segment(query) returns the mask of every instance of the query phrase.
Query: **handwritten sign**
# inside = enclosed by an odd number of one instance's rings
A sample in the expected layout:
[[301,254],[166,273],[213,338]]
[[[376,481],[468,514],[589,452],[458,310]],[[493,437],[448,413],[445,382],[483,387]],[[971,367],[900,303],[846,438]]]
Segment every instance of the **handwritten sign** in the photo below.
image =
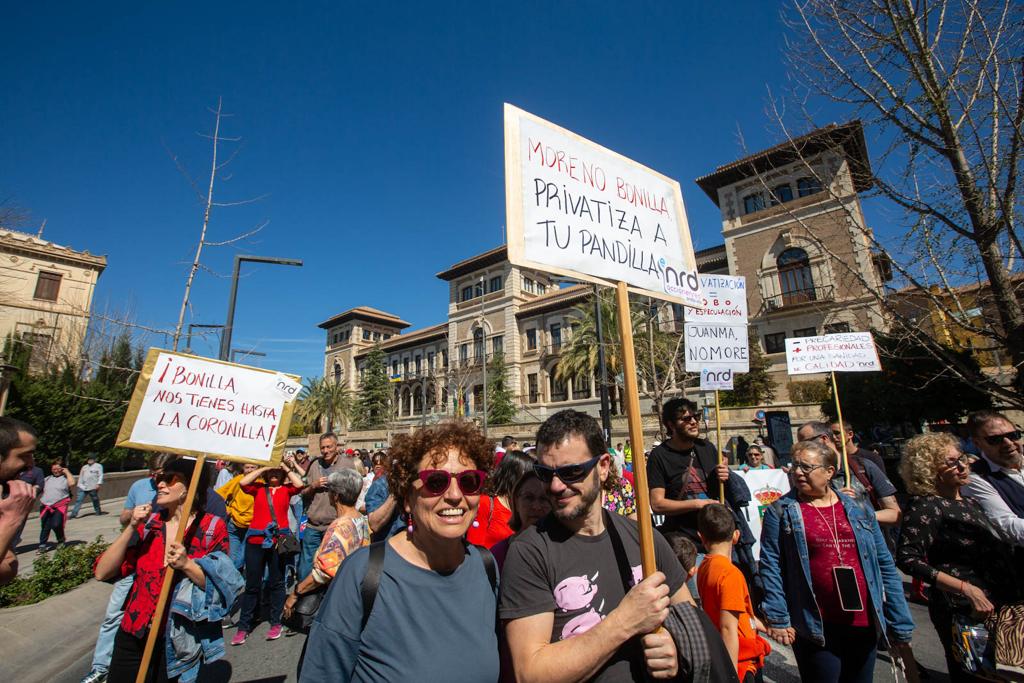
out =
[[881,371],[881,366],[871,334],[867,332],[858,333],[840,333],[811,337],[786,339],[786,353],[788,374],[794,375],[833,372],[858,372]]
[[735,372],[749,372],[749,357],[747,327],[743,325],[727,325],[685,322],[684,328],[685,370],[689,372],[700,372],[705,367],[729,367]]
[[157,349],[151,349],[137,383],[118,437],[117,445],[145,450],[171,452],[189,455],[203,454],[225,460],[267,464],[278,462],[283,452],[296,395],[300,387],[297,377],[266,370]]
[[604,284],[623,282],[643,294],[695,306],[701,303],[700,285],[679,183],[638,163],[513,106],[505,104],[506,204],[509,260],[514,264]]
[[723,324],[746,325],[748,321],[747,294],[745,286],[745,277],[739,276],[700,274],[699,281],[702,294],[702,308],[692,308],[684,311],[684,317],[687,322],[702,322]]
[[727,390],[733,390],[735,373],[729,366],[710,367],[706,366],[701,368],[700,375],[700,390],[704,391]]

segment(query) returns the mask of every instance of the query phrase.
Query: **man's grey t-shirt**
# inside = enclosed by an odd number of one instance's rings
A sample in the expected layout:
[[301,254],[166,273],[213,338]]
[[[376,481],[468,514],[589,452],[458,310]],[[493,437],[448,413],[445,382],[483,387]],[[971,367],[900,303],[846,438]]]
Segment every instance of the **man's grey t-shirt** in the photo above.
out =
[[61,500],[70,496],[70,489],[66,477],[62,475],[58,476],[50,475],[44,479],[43,490],[39,501],[43,505],[53,505]]
[[[554,643],[580,634],[595,626],[619,605],[625,593],[611,538],[607,530],[595,537],[570,533],[551,515],[537,525],[523,532],[510,544],[503,568],[499,609],[500,619],[506,621],[548,612],[555,614],[550,643]],[[610,513],[605,519],[611,519],[620,536],[632,574],[631,586],[642,578],[638,527],[635,521]],[[656,530],[654,536],[657,568],[666,575],[670,595],[674,595],[686,581],[685,573],[664,537]],[[633,680],[626,645],[618,651],[592,680],[604,682],[628,682]]]
[[[320,531],[324,531],[337,518],[337,512],[330,500],[329,493],[325,490],[314,493],[306,501],[306,508],[307,524]],[[327,477],[330,473],[347,469],[356,469],[356,459],[350,456],[339,455],[330,466],[326,466],[322,458],[315,459],[311,464],[307,472],[306,478],[307,484],[314,485],[320,477]]]

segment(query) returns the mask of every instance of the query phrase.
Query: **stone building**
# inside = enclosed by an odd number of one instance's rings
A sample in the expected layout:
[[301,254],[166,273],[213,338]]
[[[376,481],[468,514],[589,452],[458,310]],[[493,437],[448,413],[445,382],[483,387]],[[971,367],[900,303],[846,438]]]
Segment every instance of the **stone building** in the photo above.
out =
[[[786,404],[785,338],[883,326],[873,293],[882,287],[883,279],[862,229],[865,224],[858,194],[866,189],[861,173],[868,163],[862,127],[857,123],[828,126],[797,139],[725,165],[696,181],[721,210],[724,244],[695,253],[700,272],[746,276],[751,325],[769,359],[778,388],[776,403]],[[482,402],[485,361],[501,351],[508,367],[508,383],[519,404],[518,423],[534,426],[553,411],[569,406],[599,414],[599,395],[594,377],[582,377],[564,384],[555,380],[554,369],[563,347],[572,337],[577,307],[589,300],[590,286],[560,286],[550,274],[512,266],[504,245],[459,262],[436,275],[449,284],[447,321],[407,333],[408,324],[397,315],[362,306],[350,309],[319,324],[327,335],[324,372],[356,392],[367,352],[378,342],[385,353],[395,391],[396,425],[415,425],[459,413],[478,416]],[[659,314],[662,328],[681,331],[682,306],[665,305]],[[750,416],[738,417],[736,430],[751,430]],[[651,424],[649,397],[641,399],[642,409]]]
[[96,284],[106,265],[106,258],[45,241],[40,237],[8,229],[0,230],[0,335],[16,335],[31,346],[30,369],[39,371],[67,360],[77,361],[81,356]]

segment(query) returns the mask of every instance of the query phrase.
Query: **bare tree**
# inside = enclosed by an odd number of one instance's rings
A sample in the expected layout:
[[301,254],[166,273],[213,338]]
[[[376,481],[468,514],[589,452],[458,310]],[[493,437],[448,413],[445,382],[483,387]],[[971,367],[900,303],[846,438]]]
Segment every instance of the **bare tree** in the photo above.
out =
[[[1024,312],[1021,305],[1021,207],[1018,191],[1024,133],[1024,27],[1021,4],[1008,0],[796,0],[783,16],[791,31],[787,52],[795,74],[797,102],[815,94],[848,109],[887,139],[888,146],[866,167],[852,168],[857,184],[892,203],[907,223],[907,232],[898,240],[881,240],[865,225],[857,225],[873,249],[892,265],[899,283],[965,334],[981,337],[1007,352],[1014,371],[1012,386],[957,362],[944,344],[932,339],[891,293],[872,291],[892,323],[948,365],[951,373],[983,389],[998,401],[1021,407],[1024,393]],[[991,304],[981,316],[969,314],[980,290],[990,292]],[[784,110],[773,102],[777,121],[786,128]]]
[[201,258],[205,246],[224,246],[239,242],[252,236],[265,227],[266,221],[249,231],[226,240],[214,242],[206,240],[212,211],[214,207],[236,206],[257,201],[263,197],[230,202],[218,202],[214,200],[215,183],[222,170],[230,164],[240,149],[238,145],[227,160],[217,163],[221,143],[240,143],[241,137],[223,137],[220,133],[222,119],[231,116],[223,112],[222,99],[218,98],[217,109],[211,111],[214,115],[214,126],[212,135],[200,134],[212,142],[211,164],[208,185],[204,196],[176,155],[170,154],[179,170],[188,180],[203,206],[203,215],[200,233],[195,252],[186,280],[183,298],[173,336],[173,349],[177,350],[186,313],[189,307],[191,290],[195,277],[202,267]]

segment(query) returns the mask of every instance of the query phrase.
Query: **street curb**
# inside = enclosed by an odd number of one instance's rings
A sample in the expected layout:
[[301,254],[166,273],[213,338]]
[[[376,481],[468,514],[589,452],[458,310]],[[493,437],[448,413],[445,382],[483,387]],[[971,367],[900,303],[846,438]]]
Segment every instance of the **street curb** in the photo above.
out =
[[47,599],[36,604],[0,609],[0,680],[30,683],[45,683],[54,679],[95,647],[98,632],[113,586],[96,580],[91,580],[70,591]]

